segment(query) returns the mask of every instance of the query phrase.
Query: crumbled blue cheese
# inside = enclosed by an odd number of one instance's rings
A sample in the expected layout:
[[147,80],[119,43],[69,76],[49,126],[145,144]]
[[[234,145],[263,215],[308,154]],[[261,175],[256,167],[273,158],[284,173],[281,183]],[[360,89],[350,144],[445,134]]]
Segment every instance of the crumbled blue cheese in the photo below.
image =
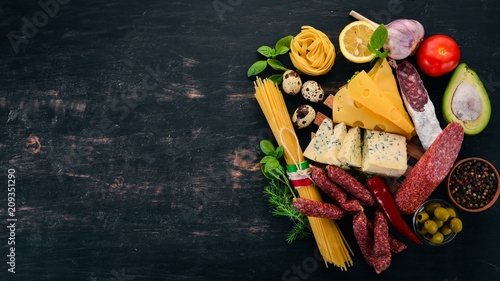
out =
[[363,139],[363,161],[361,169],[366,172],[376,174],[392,177],[400,177],[407,171],[407,149],[405,137],[397,134],[371,130],[366,130]]

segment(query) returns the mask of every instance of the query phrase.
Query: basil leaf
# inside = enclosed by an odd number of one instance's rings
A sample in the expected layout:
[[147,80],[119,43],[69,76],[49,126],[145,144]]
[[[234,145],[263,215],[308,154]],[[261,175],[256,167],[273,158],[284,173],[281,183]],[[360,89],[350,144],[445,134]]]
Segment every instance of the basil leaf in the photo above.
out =
[[280,85],[282,83],[283,75],[281,74],[275,74],[273,75],[272,75],[268,78],[272,81],[277,85]]
[[285,54],[290,50],[289,48],[285,46],[282,46],[278,49],[276,49],[276,55],[281,55]]
[[261,60],[257,61],[253,64],[249,68],[247,71],[247,77],[248,77],[259,74],[260,73],[265,70],[265,69],[267,66],[267,61],[265,60]]
[[259,143],[260,148],[264,154],[273,156],[272,155],[275,153],[275,149],[274,146],[271,141],[267,140],[261,140],[260,145]]
[[266,155],[266,156],[262,158],[260,162],[261,164],[265,164],[271,160],[271,159],[275,159],[275,157],[274,156]]
[[266,177],[267,178],[273,180],[279,180],[281,175],[280,170],[278,169],[273,169],[269,171],[264,171],[263,173]]
[[271,171],[272,170],[277,169],[280,165],[279,161],[275,158],[271,159],[269,159],[269,160],[264,166],[264,171],[267,172]]
[[376,54],[379,55],[379,51],[383,46],[387,40],[388,36],[388,31],[384,24],[380,24],[375,30],[372,35],[370,39],[370,41],[367,47],[371,52]]
[[288,49],[290,48],[290,44],[293,38],[293,36],[291,35],[284,37],[277,41],[275,48],[276,50],[280,50],[283,46],[288,48]]
[[283,150],[284,150],[283,146],[279,146],[276,150],[274,156],[275,158],[279,159],[283,154]]
[[279,60],[273,59],[268,59],[267,62],[272,68],[276,70],[285,71],[287,70]]
[[262,46],[257,49],[257,50],[259,53],[268,58],[270,58],[274,56],[275,52],[275,50],[268,46]]

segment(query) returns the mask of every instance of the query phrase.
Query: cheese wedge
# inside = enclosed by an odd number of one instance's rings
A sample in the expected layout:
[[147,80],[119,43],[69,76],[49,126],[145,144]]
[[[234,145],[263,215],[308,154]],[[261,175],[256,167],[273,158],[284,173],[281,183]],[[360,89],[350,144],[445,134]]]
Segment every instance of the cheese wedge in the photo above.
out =
[[334,123],[344,123],[348,126],[352,127],[359,126],[366,129],[391,132],[405,136],[409,141],[413,134],[408,133],[397,126],[381,115],[376,114],[367,108],[357,103],[349,97],[348,91],[346,87],[343,87],[335,94],[332,107]]
[[363,144],[363,149],[361,170],[368,173],[381,175],[391,177],[400,177],[407,171],[407,156],[406,139],[402,136],[395,134],[384,132],[369,130],[364,131]]
[[361,135],[361,127],[353,127],[348,130],[347,135],[346,135],[339,151],[337,155],[338,160],[345,165],[360,168],[362,163],[362,158]]
[[396,78],[391,67],[386,58],[382,59],[379,59],[368,73],[368,74],[373,81],[381,90],[383,95],[387,97],[398,110],[407,121],[411,123],[410,117],[404,106],[401,94],[400,94]]
[[343,168],[348,168],[347,166],[343,165],[343,163],[338,160],[337,156],[344,141],[345,137],[347,134],[347,127],[345,123],[339,123],[334,126],[333,130],[333,134],[329,142],[327,151],[324,156],[327,161],[326,165],[327,164],[332,165],[336,165]]
[[327,154],[329,147],[329,142],[333,135],[333,123],[331,119],[325,118],[318,128],[314,136],[303,153],[304,157],[319,163],[327,164],[328,161],[325,156]]
[[413,134],[415,129],[412,123],[407,120],[403,117],[403,113],[399,111],[395,105],[393,105],[390,99],[383,95],[380,89],[368,75],[365,71],[361,71],[350,81],[347,87],[350,98],[367,108],[376,114],[383,116],[408,134]]

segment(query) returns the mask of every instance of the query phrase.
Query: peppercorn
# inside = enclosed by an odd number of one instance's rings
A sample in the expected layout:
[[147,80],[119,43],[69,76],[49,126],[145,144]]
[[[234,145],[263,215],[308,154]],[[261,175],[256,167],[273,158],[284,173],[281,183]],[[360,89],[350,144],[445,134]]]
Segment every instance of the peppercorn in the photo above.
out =
[[466,208],[473,209],[481,208],[490,203],[495,195],[498,185],[498,179],[493,169],[485,162],[472,159],[473,160],[466,161],[456,167],[450,176],[450,193],[455,201]]

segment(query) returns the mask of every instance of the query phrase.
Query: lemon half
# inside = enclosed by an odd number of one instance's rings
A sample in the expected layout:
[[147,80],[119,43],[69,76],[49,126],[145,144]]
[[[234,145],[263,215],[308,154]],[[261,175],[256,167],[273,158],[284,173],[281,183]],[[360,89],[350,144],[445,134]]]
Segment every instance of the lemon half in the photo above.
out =
[[370,61],[374,59],[376,55],[369,51],[367,46],[374,31],[375,31],[375,27],[371,24],[365,21],[361,21],[352,22],[343,28],[339,36],[339,43],[341,52],[345,58],[352,62],[357,63],[365,63]]

